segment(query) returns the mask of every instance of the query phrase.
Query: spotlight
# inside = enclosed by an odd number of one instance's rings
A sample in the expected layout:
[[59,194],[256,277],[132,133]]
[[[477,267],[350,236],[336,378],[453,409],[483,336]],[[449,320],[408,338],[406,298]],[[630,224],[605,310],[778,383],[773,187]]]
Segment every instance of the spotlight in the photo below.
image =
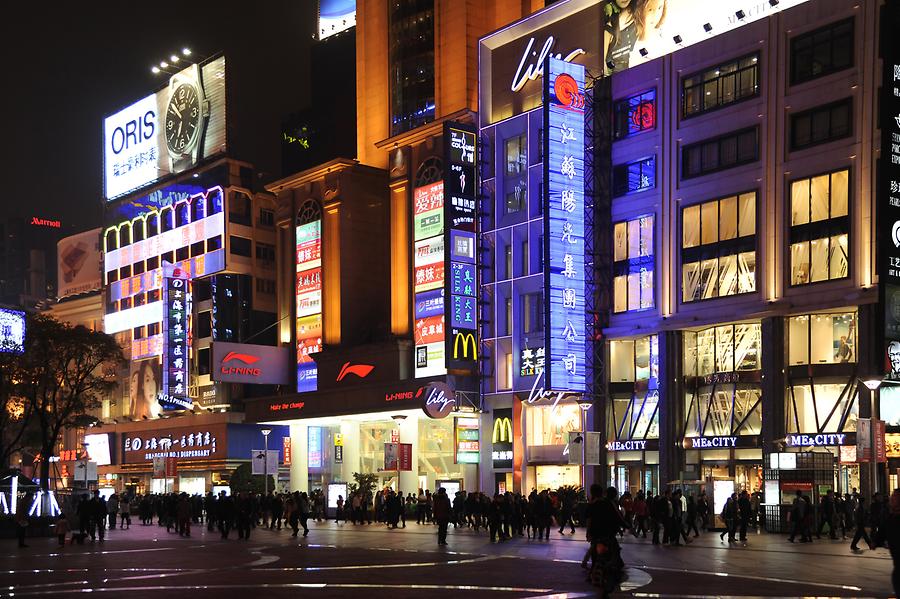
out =
[[163,61],[162,61],[159,66],[163,69],[167,68],[169,66],[167,62]]
[[703,26],[704,31],[708,33],[712,31],[712,27],[710,23],[705,23]]
[[182,50],[182,54],[185,56],[190,56],[191,54],[191,50],[187,48],[183,48]]
[[682,42],[683,40],[681,36],[680,35],[676,35],[673,37],[673,41],[677,44],[683,43]]
[[607,60],[609,61],[606,61],[606,64],[609,69],[612,70],[615,68],[615,62],[611,60]]
[[157,74],[160,72],[160,68],[159,67],[154,65],[151,69],[151,72],[155,74]]
[[170,56],[170,61],[173,63],[177,63],[180,59],[177,55],[174,54]]
[[738,20],[743,20],[746,16],[743,10],[739,10],[735,12],[735,15]]
[[649,52],[645,49],[647,48],[641,48],[640,47],[639,52],[643,58],[647,56]]

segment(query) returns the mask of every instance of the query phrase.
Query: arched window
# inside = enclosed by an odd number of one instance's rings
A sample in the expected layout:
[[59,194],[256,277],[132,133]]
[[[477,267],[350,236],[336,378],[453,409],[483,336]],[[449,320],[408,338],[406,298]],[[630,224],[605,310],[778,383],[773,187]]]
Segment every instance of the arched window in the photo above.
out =
[[196,196],[190,200],[191,214],[191,222],[195,222],[203,218],[207,215],[206,202],[205,197],[201,195],[202,196]]
[[159,234],[159,213],[155,211],[146,214],[146,238],[152,237]]
[[414,180],[414,187],[421,187],[443,180],[443,165],[441,159],[436,157],[431,157],[422,162],[416,172]]
[[176,227],[181,227],[190,223],[190,207],[188,201],[186,201],[176,203],[175,209]]
[[120,249],[121,248],[130,245],[132,241],[132,236],[131,223],[127,222],[120,225],[119,230],[119,241],[118,245]]
[[174,227],[174,216],[172,207],[168,206],[162,209],[160,213],[160,226],[162,232],[166,232],[172,230]]
[[132,222],[132,234],[133,242],[143,241],[145,237],[145,221],[143,216],[135,218]]
[[217,213],[222,212],[223,206],[223,194],[221,188],[217,187],[207,192],[206,200],[207,206],[206,215],[210,216]]
[[118,235],[116,227],[111,227],[105,232],[104,239],[104,252],[110,252],[118,249]]
[[322,219],[322,209],[319,203],[313,199],[309,199],[301,205],[297,215],[297,226],[307,224]]

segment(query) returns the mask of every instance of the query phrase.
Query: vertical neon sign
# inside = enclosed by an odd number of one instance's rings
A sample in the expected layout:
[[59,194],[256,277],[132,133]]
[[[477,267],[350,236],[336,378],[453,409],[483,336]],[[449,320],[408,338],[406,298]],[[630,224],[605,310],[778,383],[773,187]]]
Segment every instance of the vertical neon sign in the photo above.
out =
[[545,277],[545,315],[548,338],[547,347],[546,389],[559,392],[584,392],[586,388],[585,363],[585,267],[584,138],[585,98],[584,93],[585,67],[549,57],[546,69],[544,103],[544,174],[546,194],[544,201]]
[[317,390],[317,368],[311,354],[321,351],[322,339],[322,295],[321,260],[321,219],[296,226],[296,327],[297,349],[297,392],[313,391]]
[[189,318],[191,311],[190,295],[188,291],[189,281],[187,273],[179,266],[163,263],[164,279],[164,322],[165,328],[163,336],[164,345],[163,388],[158,400],[164,409],[192,409],[192,403],[188,393],[189,381]]

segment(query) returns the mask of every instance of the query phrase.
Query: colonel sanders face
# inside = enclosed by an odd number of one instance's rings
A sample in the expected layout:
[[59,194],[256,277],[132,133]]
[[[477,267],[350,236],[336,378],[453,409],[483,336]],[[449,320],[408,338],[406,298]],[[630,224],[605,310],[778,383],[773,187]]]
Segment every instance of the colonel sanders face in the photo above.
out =
[[890,378],[900,378],[900,341],[892,341],[888,344],[887,351],[888,359],[890,360],[891,368]]

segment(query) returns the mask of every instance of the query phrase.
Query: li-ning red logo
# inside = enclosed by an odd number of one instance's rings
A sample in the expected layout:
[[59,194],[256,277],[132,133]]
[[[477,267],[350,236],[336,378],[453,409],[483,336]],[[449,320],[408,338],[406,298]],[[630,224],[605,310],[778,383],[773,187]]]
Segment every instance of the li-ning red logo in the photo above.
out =
[[349,374],[354,374],[361,378],[364,378],[370,374],[374,369],[374,365],[360,364],[350,365],[350,362],[346,362],[335,380],[339,382]]
[[566,73],[562,73],[556,76],[554,83],[554,92],[556,97],[560,104],[576,109],[583,109],[585,101],[583,94],[579,94],[578,85],[572,76]]
[[259,361],[260,357],[234,352],[229,352],[222,361],[221,372],[223,374],[247,375],[257,377],[261,375],[261,368],[255,368],[235,366],[225,366],[226,363],[233,361],[238,361],[248,365],[251,365]]

